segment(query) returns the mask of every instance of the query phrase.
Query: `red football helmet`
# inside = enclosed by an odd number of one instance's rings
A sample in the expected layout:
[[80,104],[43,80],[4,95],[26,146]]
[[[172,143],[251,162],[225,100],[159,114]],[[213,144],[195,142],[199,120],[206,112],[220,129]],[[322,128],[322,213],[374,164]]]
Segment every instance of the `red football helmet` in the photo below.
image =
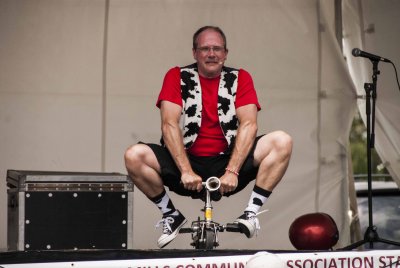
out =
[[332,217],[325,213],[309,213],[301,216],[294,220],[289,229],[289,237],[291,242],[296,249],[301,250],[327,250],[332,248],[337,242],[339,238],[339,233],[335,222]]

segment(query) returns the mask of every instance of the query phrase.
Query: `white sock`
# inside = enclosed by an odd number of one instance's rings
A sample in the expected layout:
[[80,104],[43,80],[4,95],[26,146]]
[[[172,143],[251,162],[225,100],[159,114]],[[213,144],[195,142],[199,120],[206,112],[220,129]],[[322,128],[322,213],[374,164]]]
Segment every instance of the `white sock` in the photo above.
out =
[[257,214],[262,206],[267,200],[271,193],[270,191],[266,190],[263,189],[255,185],[249,200],[247,207],[246,206],[245,212],[251,212],[255,214]]

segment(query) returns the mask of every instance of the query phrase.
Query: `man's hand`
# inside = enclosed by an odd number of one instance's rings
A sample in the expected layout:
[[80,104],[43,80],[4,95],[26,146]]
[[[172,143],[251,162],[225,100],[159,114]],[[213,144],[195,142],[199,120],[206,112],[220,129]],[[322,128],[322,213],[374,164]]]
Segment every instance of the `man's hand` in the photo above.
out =
[[181,180],[185,189],[199,192],[201,191],[203,187],[202,184],[202,178],[193,172],[185,172],[187,173],[182,173]]
[[225,193],[227,193],[231,192],[235,190],[238,184],[238,176],[235,174],[230,172],[226,172],[221,178],[220,176],[220,181],[221,183],[220,188],[219,190],[222,195]]

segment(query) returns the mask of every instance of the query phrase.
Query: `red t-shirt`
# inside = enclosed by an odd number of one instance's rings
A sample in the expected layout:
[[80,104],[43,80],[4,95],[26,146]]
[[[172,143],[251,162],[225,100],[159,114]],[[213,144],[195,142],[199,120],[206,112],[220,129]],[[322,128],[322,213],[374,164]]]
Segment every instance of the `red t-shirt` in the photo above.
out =
[[[213,78],[211,79],[200,76],[200,81],[202,92],[202,104],[203,108],[202,113],[202,121],[199,133],[193,145],[188,150],[189,153],[197,156],[212,156],[217,155],[226,150],[228,145],[219,123],[217,107],[218,103],[218,90],[220,79],[220,77]],[[182,107],[180,68],[178,67],[174,67],[167,72],[164,79],[162,88],[155,106],[160,107],[161,101],[166,100],[179,105]],[[238,76],[238,84],[235,103],[236,108],[249,104],[255,104],[258,110],[262,109],[259,104],[251,75],[246,71],[240,68]]]

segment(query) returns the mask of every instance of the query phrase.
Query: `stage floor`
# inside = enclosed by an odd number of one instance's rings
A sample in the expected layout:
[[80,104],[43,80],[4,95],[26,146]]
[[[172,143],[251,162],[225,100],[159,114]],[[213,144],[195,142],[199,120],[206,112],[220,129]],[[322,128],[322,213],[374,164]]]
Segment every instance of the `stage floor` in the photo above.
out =
[[369,268],[400,267],[400,250],[378,250],[356,251],[293,251],[271,250],[200,250],[165,249],[161,250],[87,250],[65,251],[13,251],[0,253],[0,268],[22,267],[65,268],[69,267],[104,268],[117,268],[121,267],[130,268],[264,268]]

